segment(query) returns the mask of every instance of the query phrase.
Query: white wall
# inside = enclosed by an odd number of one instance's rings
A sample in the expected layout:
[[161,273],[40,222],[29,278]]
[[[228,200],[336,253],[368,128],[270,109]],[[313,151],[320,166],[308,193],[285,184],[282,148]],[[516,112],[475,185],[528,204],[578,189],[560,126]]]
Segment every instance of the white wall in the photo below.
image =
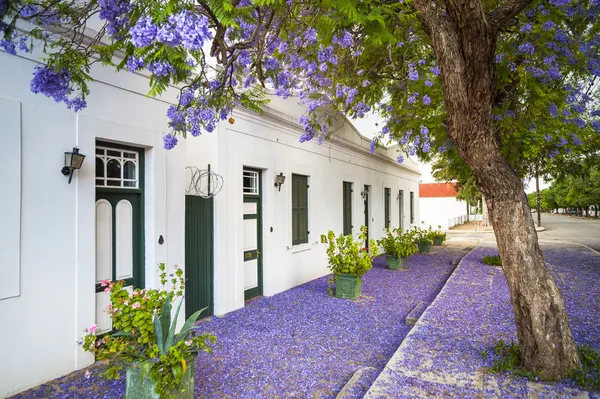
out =
[[[213,137],[188,139],[187,148],[188,164],[205,167],[194,163],[199,159],[210,159],[213,171],[224,177],[223,190],[215,198],[215,314],[222,314],[244,306],[244,273],[242,228],[243,214],[242,172],[244,167],[263,169],[263,286],[265,295],[272,295],[329,273],[324,246],[319,243],[321,234],[331,229],[338,233],[342,232],[342,181],[353,181],[353,223],[355,234],[364,221],[363,202],[360,194],[365,184],[371,185],[370,206],[370,238],[380,238],[384,230],[384,187],[392,188],[391,215],[392,226],[398,226],[399,222],[397,193],[399,189],[404,189],[405,228],[409,223],[409,192],[415,192],[415,224],[419,224],[418,189],[418,172],[414,164],[399,165],[395,162],[396,154],[380,150],[375,156],[368,153],[369,140],[359,136],[348,123],[343,123],[331,141],[320,146],[315,142],[299,143],[300,129],[296,121],[299,114],[293,99],[287,100],[292,115],[279,114],[276,109],[286,110],[284,100],[278,99],[271,103],[267,114],[262,116],[243,110],[234,111],[234,124],[222,122],[217,133],[218,151],[210,155],[211,150]],[[291,177],[293,173],[309,175],[309,243],[292,247],[291,204]],[[281,172],[288,178],[279,192],[274,185],[275,176]]]
[[419,200],[421,220],[423,221],[426,227],[432,226],[433,229],[437,229],[437,225],[441,225],[441,230],[447,230],[451,227],[457,224],[460,224],[461,216],[463,222],[466,221],[467,210],[465,201],[460,201],[453,197],[441,197],[437,198],[433,197],[421,198]]
[[[184,261],[184,194],[185,143],[169,153],[162,148],[162,136],[168,123],[165,116],[168,102],[146,98],[148,83],[145,77],[95,68],[91,74],[100,81],[92,85],[87,109],[77,114],[43,95],[34,95],[28,90],[37,54],[30,59],[0,53],[0,115],[11,113],[12,128],[3,123],[0,146],[8,145],[8,137],[20,137],[21,149],[14,145],[9,146],[21,156],[21,168],[13,163],[0,168],[0,175],[5,197],[21,202],[20,226],[11,221],[11,228],[20,227],[20,263],[1,266],[9,270],[18,270],[20,281],[10,283],[13,297],[0,299],[0,317],[3,327],[0,332],[0,397],[25,389],[90,364],[93,358],[81,351],[76,341],[84,335],[84,329],[95,322],[95,188],[94,175],[95,171],[94,146],[97,138],[145,147],[146,164],[145,217],[146,243],[146,286],[156,286],[156,263],[165,262],[171,266]],[[77,145],[87,157],[81,170],[75,174],[71,186],[60,172],[64,162],[64,152]],[[7,185],[20,173],[21,180],[21,197]],[[0,253],[15,250],[15,242],[0,240]],[[2,225],[13,214],[2,207],[0,214]],[[165,244],[161,246],[156,243],[160,234],[164,236]],[[174,99],[171,92],[162,98]],[[20,106],[20,115],[13,115]]]

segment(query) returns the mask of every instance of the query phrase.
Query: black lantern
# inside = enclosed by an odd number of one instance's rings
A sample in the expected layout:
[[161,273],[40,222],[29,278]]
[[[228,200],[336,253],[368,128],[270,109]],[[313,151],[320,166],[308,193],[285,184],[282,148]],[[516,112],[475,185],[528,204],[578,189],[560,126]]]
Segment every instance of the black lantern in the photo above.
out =
[[85,158],[85,155],[79,153],[79,149],[75,146],[71,152],[65,152],[65,166],[61,170],[62,175],[69,176],[68,182],[70,185],[73,175],[73,170],[80,169]]
[[284,173],[280,173],[280,174],[275,176],[275,187],[278,187],[278,191],[280,191],[282,183],[283,185],[284,183],[286,178],[287,177],[282,174]]

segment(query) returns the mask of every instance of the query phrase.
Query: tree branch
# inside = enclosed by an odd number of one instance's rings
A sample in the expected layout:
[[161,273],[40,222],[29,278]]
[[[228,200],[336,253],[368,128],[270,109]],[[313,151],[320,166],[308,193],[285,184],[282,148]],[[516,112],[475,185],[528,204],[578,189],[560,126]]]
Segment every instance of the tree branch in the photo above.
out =
[[495,37],[499,31],[507,25],[509,21],[525,9],[534,0],[506,0],[505,2],[487,15],[487,17],[490,33]]

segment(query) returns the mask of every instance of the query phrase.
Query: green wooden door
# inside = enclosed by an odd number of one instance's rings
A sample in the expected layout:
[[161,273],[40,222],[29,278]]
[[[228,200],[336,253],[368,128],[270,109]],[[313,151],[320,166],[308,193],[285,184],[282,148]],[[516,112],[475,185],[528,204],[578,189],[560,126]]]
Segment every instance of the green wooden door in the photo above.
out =
[[185,213],[185,274],[186,278],[185,295],[186,318],[202,308],[208,308],[201,313],[202,317],[214,314],[213,290],[214,274],[214,219],[213,215],[214,203],[213,198],[207,199],[197,196],[187,195]]
[[367,233],[365,243],[365,247],[368,251],[369,245],[369,193],[370,186],[366,185],[365,184],[363,194],[364,192],[364,214],[365,218],[364,220],[364,224],[367,228]]
[[385,188],[384,191],[384,220],[385,228],[390,228],[391,226],[391,189],[389,188]]
[[399,227],[404,230],[404,209],[403,205],[404,203],[403,194],[403,190],[399,190],[398,196],[399,204]]
[[258,296],[263,295],[263,272],[262,249],[262,203],[261,199],[262,187],[262,174],[260,170],[245,168],[244,173],[243,223],[243,228],[244,296],[245,300]]

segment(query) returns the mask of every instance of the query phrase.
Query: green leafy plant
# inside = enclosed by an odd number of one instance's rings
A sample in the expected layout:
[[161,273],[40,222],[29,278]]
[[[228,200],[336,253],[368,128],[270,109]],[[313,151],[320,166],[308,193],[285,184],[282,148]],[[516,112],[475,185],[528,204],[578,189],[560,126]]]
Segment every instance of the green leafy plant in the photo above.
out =
[[411,232],[410,232],[412,237],[413,237],[414,242],[418,244],[431,244],[431,241],[429,237],[431,231],[423,229],[416,226],[413,226]]
[[484,256],[482,259],[483,263],[487,265],[494,266],[501,266],[502,264],[501,259],[499,255],[493,255],[489,256]]
[[[177,268],[174,274],[169,275],[173,290],[164,290],[167,280],[164,263],[159,265],[162,289],[126,289],[124,281],[115,282],[104,281],[100,284],[110,296],[111,302],[105,310],[111,315],[113,327],[117,332],[100,336],[96,335],[97,329],[96,324],[86,330],[87,334],[82,341],[83,349],[93,354],[98,361],[108,361],[103,376],[109,379],[117,379],[125,366],[140,367],[142,380],[148,375],[156,383],[156,392],[163,398],[171,398],[174,391],[180,389],[181,381],[187,370],[187,362],[195,358],[200,351],[211,352],[211,344],[217,340],[213,334],[193,334],[195,328],[194,324],[204,309],[197,311],[188,318],[179,333],[175,334],[179,312],[183,301],[184,278],[182,269]],[[172,304],[179,299],[179,303],[173,317],[171,317]]]
[[441,225],[438,225],[438,229],[436,230],[432,230],[431,226],[429,226],[428,233],[428,239],[434,241],[441,238],[442,242],[446,241],[446,233],[441,230]]
[[510,372],[514,374],[534,381],[540,378],[533,373],[525,370],[521,367],[521,362],[518,345],[513,342],[509,344],[502,340],[498,340],[495,345],[494,349],[494,353],[497,357],[490,369],[491,373],[506,372]]
[[402,258],[407,258],[418,252],[418,248],[414,242],[411,232],[403,233],[401,228],[392,229],[386,228],[386,235],[377,241],[377,244],[382,247],[387,255]]
[[341,234],[336,237],[334,232],[330,230],[327,235],[321,234],[321,243],[326,244],[327,248],[326,252],[328,257],[329,263],[328,268],[332,271],[334,280],[337,280],[337,276],[342,273],[354,275],[360,279],[364,274],[372,268],[372,260],[377,254],[378,248],[374,240],[369,240],[369,248],[364,247],[367,236],[367,226],[361,226],[360,230],[361,232],[355,241],[353,234],[345,236]]

